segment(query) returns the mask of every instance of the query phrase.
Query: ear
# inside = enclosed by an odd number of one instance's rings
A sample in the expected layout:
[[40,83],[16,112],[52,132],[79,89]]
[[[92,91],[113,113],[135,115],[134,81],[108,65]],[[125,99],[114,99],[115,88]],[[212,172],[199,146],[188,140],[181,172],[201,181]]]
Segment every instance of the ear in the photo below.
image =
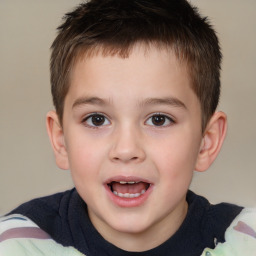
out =
[[208,169],[210,166],[214,161],[220,151],[226,134],[227,126],[227,118],[224,112],[216,112],[211,118],[205,130],[202,140],[195,169],[197,171],[202,172]]
[[64,139],[64,135],[62,127],[61,127],[57,113],[55,111],[51,111],[47,113],[46,121],[47,131],[55,156],[56,163],[58,167],[65,170],[69,169],[68,155],[67,152]]

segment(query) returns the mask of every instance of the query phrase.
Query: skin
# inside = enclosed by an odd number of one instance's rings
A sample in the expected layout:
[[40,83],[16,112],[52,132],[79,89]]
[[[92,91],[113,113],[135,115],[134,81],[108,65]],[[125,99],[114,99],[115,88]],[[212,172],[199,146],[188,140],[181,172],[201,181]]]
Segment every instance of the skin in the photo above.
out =
[[[205,171],[217,156],[225,135],[226,127],[226,115],[220,111],[214,114],[203,135],[201,129],[201,111],[198,99],[190,87],[190,79],[185,67],[176,58],[172,51],[162,50],[151,47],[146,51],[144,46],[135,46],[128,58],[122,58],[118,56],[105,56],[99,55],[77,61],[71,77],[71,85],[65,100],[63,120],[63,127],[60,126],[58,118],[54,111],[49,112],[47,116],[47,126],[49,135],[55,154],[57,165],[63,169],[70,169],[74,183],[80,195],[87,204],[89,216],[94,226],[105,239],[120,248],[130,251],[145,251],[160,245],[175,233],[182,223],[187,213],[187,204],[185,197],[193,175],[194,170]],[[121,205],[112,199],[106,188],[106,182],[114,179],[143,180],[151,184],[144,199],[140,202]],[[99,112],[104,121],[101,125],[95,126],[90,116]],[[155,115],[161,116],[163,123],[155,125]]]

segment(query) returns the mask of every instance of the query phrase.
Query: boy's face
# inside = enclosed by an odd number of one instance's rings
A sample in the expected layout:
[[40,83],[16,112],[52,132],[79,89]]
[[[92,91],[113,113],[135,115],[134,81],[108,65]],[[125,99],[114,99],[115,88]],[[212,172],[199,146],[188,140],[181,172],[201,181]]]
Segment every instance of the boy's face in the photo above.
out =
[[192,178],[192,174],[196,164],[202,138],[201,129],[201,114],[199,101],[191,88],[188,73],[171,51],[159,50],[153,47],[147,51],[141,46],[134,49],[128,58],[124,58],[98,55],[78,62],[74,68],[71,79],[71,86],[65,101],[63,122],[64,140],[65,149],[67,153],[67,164],[64,168],[70,168],[75,185],[80,195],[87,204],[90,218],[97,229],[108,240],[117,233],[136,234],[153,231],[161,230],[162,234],[166,232],[175,231],[184,219],[187,207],[185,197]]

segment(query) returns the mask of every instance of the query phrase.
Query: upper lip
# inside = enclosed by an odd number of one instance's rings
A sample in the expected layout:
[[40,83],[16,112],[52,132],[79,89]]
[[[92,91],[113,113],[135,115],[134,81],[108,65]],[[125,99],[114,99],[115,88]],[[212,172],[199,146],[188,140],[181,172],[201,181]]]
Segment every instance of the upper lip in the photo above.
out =
[[143,182],[151,184],[153,183],[148,180],[140,177],[132,176],[116,176],[112,177],[108,179],[103,183],[108,184],[109,184],[113,182],[133,182],[137,183],[139,182]]

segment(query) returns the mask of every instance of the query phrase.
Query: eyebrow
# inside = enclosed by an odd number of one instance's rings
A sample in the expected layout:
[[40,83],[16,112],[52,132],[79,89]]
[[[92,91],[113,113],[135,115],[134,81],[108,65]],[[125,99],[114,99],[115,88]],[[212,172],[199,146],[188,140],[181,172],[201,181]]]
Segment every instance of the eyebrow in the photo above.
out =
[[140,106],[149,105],[167,105],[187,109],[186,105],[180,100],[174,97],[167,97],[165,98],[149,98],[145,100],[140,103]]
[[[149,105],[167,105],[187,109],[186,105],[180,100],[174,97],[168,97],[164,98],[148,98],[138,103],[139,107],[141,107]],[[72,106],[72,108],[75,108],[82,105],[94,105],[105,106],[109,104],[110,104],[111,100],[109,99],[106,100],[98,97],[83,97],[76,99]]]
[[101,98],[97,97],[82,97],[77,99],[76,99],[72,106],[72,108],[79,107],[77,106],[84,105],[88,105],[86,104],[95,105],[99,105],[103,106],[107,105],[110,100],[105,100]]

